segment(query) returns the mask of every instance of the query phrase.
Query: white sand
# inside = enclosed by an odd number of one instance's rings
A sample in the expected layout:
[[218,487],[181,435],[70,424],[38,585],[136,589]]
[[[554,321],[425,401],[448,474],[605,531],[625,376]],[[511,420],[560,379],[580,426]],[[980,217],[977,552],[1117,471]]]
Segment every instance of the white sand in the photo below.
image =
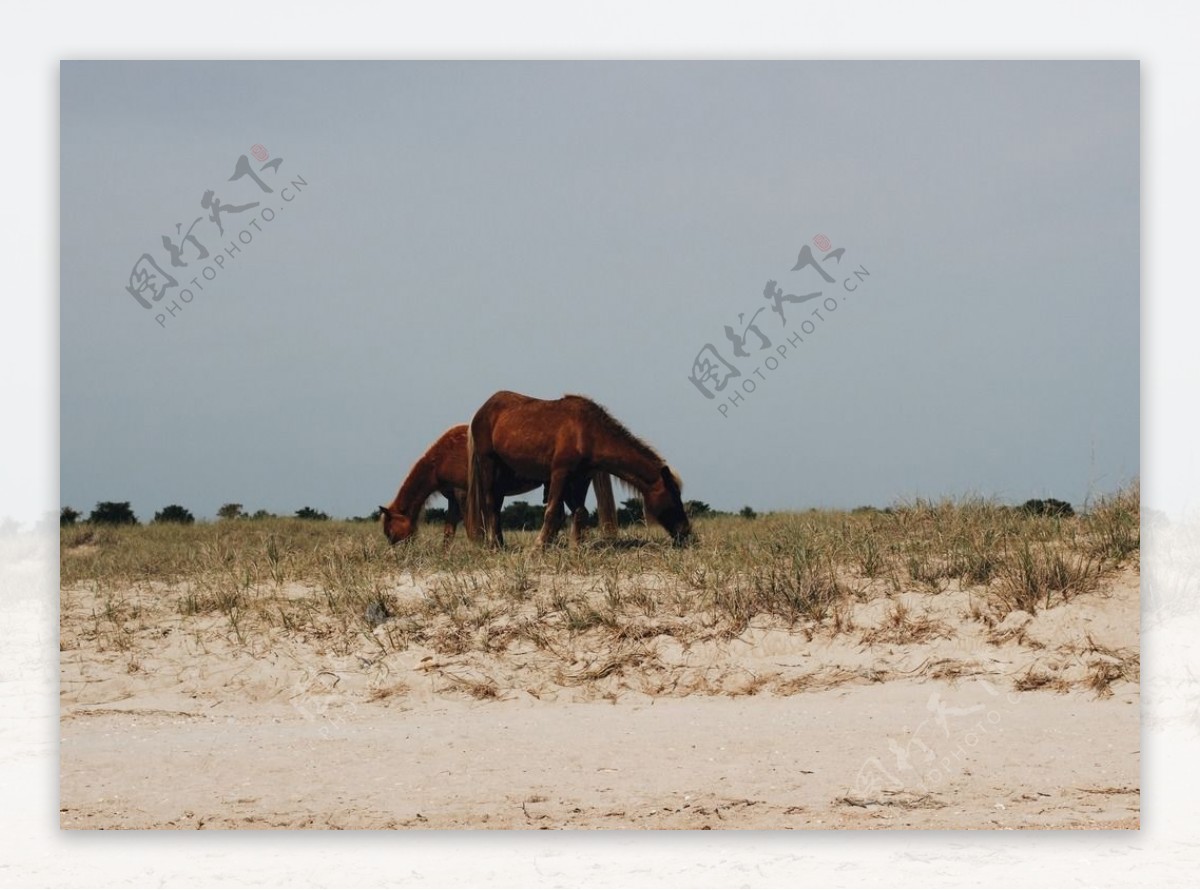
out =
[[[150,609],[152,592],[128,592],[145,600],[140,627],[126,650],[99,647],[81,632],[95,606],[84,591],[72,591],[62,626],[61,826],[67,828],[1133,828],[1139,827],[1139,688],[1126,659],[1138,650],[1138,574],[1130,568],[1099,590],[1030,617],[1015,616],[996,628],[970,618],[968,593],[905,594],[914,615],[928,617],[941,632],[921,641],[891,642],[886,636],[889,602],[870,601],[852,616],[854,631],[822,635],[753,623],[738,639],[685,646],[666,634],[646,643],[654,658],[583,683],[547,672],[534,654],[521,650],[447,658],[418,647],[374,661],[370,648],[338,654],[300,639],[215,644],[168,608]],[[1085,684],[1099,663],[1120,661],[1127,670],[1101,697]],[[461,683],[479,676],[493,683],[498,698],[476,701]],[[1017,693],[1014,683],[1032,673],[1047,679],[1043,688]]]

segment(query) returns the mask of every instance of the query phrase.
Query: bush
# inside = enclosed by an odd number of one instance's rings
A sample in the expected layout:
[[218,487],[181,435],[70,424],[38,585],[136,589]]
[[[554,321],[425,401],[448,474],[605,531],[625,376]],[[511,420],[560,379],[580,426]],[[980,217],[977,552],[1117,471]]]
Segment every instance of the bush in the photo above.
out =
[[68,506],[64,506],[60,512],[60,527],[68,527],[74,525],[81,515],[80,512]]
[[1069,503],[1053,498],[1048,499],[1030,499],[1023,504],[1020,509],[1028,515],[1053,516],[1070,517],[1075,515],[1073,508]]
[[305,506],[295,512],[295,517],[300,519],[313,520],[329,520],[330,518],[328,514],[314,509],[308,506]]
[[757,512],[751,507],[747,505],[743,507],[739,514],[742,517],[746,519],[753,519],[757,518]]
[[194,523],[195,519],[192,513],[185,508],[179,505],[174,504],[165,507],[154,515],[154,522],[159,523],[167,523],[190,524]]
[[708,503],[697,500],[689,500],[684,503],[685,512],[692,519],[713,516],[715,512]]
[[245,515],[242,510],[243,505],[239,503],[228,503],[221,506],[217,512],[218,519],[236,519],[241,518]]
[[622,506],[618,509],[617,513],[618,525],[625,526],[642,523],[644,519],[644,515],[642,503],[639,498],[631,498],[622,502]]
[[545,508],[541,506],[536,506],[522,500],[511,502],[501,510],[501,527],[505,530],[531,530],[540,529],[544,523]]
[[88,521],[96,524],[119,525],[137,525],[138,521],[131,507],[130,502],[99,502],[91,512]]

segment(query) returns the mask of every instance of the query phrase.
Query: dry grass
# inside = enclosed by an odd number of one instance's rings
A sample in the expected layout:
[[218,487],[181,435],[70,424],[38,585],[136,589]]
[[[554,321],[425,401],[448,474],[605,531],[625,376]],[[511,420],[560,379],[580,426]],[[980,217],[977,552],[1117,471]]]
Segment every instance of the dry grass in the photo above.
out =
[[1013,685],[1016,690],[1021,692],[1043,689],[1048,689],[1058,692],[1067,692],[1070,688],[1070,683],[1057,674],[1037,667],[1031,667],[1014,680]]
[[[125,655],[130,672],[142,669],[132,642],[147,631],[141,604],[151,601],[173,613],[202,648],[216,634],[249,650],[264,651],[280,638],[301,639],[331,654],[346,655],[367,648],[382,656],[420,646],[436,654],[435,664],[469,654],[520,656],[566,685],[603,684],[637,671],[648,683],[703,688],[710,678],[658,677],[658,650],[665,640],[682,647],[737,638],[755,621],[800,632],[809,637],[860,633],[862,644],[911,645],[952,635],[950,627],[895,598],[876,627],[855,628],[854,606],[902,592],[935,598],[952,587],[972,590],[972,613],[993,628],[1015,610],[1034,613],[1082,594],[1140,551],[1136,486],[1075,517],[1033,516],[983,500],[908,503],[885,510],[827,511],[697,520],[697,545],[676,550],[659,533],[637,528],[617,540],[532,550],[533,533],[512,533],[508,550],[487,552],[461,537],[446,549],[436,529],[427,528],[413,541],[392,549],[374,523],[278,519],[113,528],[84,525],[61,530],[62,609],[69,610],[82,590],[97,604],[78,637],[104,650]],[[498,696],[504,685],[488,678],[452,675],[444,665],[435,671],[448,686],[480,700]],[[1093,652],[1096,694],[1137,669],[1122,656]],[[747,693],[768,688],[785,695],[826,682],[816,677],[747,684]],[[1018,689],[1050,685],[1032,674],[1017,681]],[[77,645],[74,628],[61,646]],[[375,698],[398,694],[381,688]]]
[[948,638],[952,636],[952,631],[946,624],[926,615],[914,616],[912,609],[901,601],[895,601],[890,607],[884,620],[879,626],[863,635],[860,641],[865,645],[874,645],[880,643],[904,644],[919,643],[935,638]]
[[1099,698],[1106,698],[1113,696],[1112,685],[1118,681],[1125,680],[1137,683],[1140,679],[1140,659],[1137,652],[1123,649],[1115,649],[1098,644],[1089,634],[1086,638],[1086,645],[1080,648],[1080,655],[1086,660],[1088,675],[1083,685]]

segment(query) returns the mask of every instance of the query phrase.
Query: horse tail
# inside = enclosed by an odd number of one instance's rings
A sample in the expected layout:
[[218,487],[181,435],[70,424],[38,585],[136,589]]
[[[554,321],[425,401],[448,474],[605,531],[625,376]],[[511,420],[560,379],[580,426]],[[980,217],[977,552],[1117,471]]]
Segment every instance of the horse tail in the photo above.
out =
[[602,533],[609,536],[616,536],[618,528],[616,509],[611,477],[607,472],[597,471],[592,474],[593,489],[596,497],[600,528]]
[[481,540],[483,536],[482,524],[482,499],[480,481],[480,457],[475,446],[473,423],[468,425],[467,436],[467,489],[465,511],[463,519],[465,529],[469,539],[475,541]]

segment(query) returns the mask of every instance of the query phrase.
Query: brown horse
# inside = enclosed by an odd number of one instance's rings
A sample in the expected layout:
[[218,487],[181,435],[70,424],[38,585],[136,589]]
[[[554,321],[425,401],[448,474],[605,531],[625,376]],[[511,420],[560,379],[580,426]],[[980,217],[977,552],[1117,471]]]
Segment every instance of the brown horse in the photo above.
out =
[[692,530],[681,499],[681,480],[648,444],[637,438],[596,402],[574,394],[555,400],[542,400],[503,390],[491,396],[475,414],[469,426],[466,525],[471,538],[480,537],[476,530],[481,524],[489,545],[499,545],[499,513],[505,479],[511,476],[548,483],[544,523],[537,544],[546,545],[557,532],[561,520],[560,504],[594,472],[604,472],[617,477],[641,493],[645,515],[664,527],[678,545],[688,542]]
[[[389,506],[380,506],[384,534],[393,545],[414,535],[424,504],[437,492],[446,498],[448,506],[444,530],[444,541],[452,540],[463,514],[468,479],[467,426],[462,424],[451,428],[436,440],[414,465]],[[607,474],[598,472],[583,480],[582,488],[578,484],[566,499],[573,512],[572,538],[578,542],[582,533],[582,522],[587,517],[583,506],[589,482],[594,486],[601,528],[606,535],[614,536],[617,528],[616,511],[611,480]],[[541,481],[516,479],[510,475],[502,480],[503,495],[522,494],[543,485]]]

